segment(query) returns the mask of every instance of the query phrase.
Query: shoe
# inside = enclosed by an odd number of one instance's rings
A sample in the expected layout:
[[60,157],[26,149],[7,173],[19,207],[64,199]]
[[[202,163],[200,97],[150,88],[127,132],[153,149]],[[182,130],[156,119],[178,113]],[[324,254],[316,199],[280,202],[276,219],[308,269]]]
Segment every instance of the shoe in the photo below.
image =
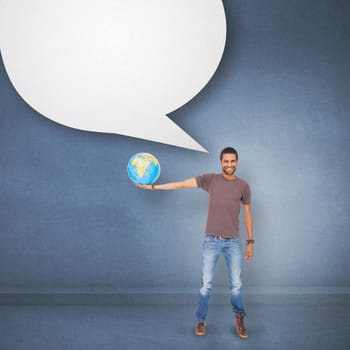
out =
[[204,322],[198,322],[196,325],[195,330],[195,334],[198,336],[204,336],[206,333],[206,326]]
[[236,314],[235,319],[235,325],[236,331],[238,336],[243,339],[247,339],[248,338],[248,334],[244,325],[244,321],[243,320],[244,316],[240,314]]

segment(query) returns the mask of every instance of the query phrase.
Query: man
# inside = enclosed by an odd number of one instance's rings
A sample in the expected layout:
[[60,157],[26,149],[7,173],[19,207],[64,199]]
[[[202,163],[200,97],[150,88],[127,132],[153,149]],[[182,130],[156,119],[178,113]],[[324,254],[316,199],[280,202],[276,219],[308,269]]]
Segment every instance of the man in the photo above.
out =
[[222,173],[218,174],[205,174],[179,182],[155,185],[137,185],[138,187],[149,190],[170,190],[188,188],[201,188],[209,193],[209,204],[203,249],[203,258],[201,286],[198,297],[198,303],[196,315],[197,321],[194,333],[198,336],[206,335],[206,320],[208,309],[208,303],[213,283],[216,264],[220,254],[224,255],[229,275],[230,299],[235,317],[235,326],[238,336],[243,339],[249,338],[243,320],[246,313],[242,300],[241,291],[241,245],[239,235],[239,220],[240,204],[243,203],[244,213],[244,221],[247,234],[246,260],[250,261],[253,257],[252,219],[251,215],[250,202],[251,197],[248,183],[237,177],[235,173],[238,162],[238,153],[234,148],[228,147],[221,151],[220,158]]

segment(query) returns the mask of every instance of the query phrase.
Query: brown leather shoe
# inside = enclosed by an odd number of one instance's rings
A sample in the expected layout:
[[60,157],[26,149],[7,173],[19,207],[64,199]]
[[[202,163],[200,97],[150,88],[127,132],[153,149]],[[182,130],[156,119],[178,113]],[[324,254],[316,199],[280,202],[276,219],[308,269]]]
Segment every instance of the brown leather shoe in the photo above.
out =
[[248,334],[244,325],[244,321],[243,320],[244,316],[240,314],[236,314],[235,319],[235,326],[237,333],[238,336],[243,339],[247,339],[248,338]]
[[195,334],[198,336],[204,336],[206,333],[206,326],[204,322],[198,322],[196,325],[195,330]]

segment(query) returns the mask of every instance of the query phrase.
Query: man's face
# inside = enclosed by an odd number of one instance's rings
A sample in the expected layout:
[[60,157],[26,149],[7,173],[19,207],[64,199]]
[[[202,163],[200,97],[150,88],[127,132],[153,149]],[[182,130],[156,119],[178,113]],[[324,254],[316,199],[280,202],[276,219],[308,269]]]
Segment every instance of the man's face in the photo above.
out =
[[234,175],[238,162],[235,154],[229,154],[231,153],[227,154],[223,154],[223,156],[221,162],[222,170],[226,175],[230,176]]

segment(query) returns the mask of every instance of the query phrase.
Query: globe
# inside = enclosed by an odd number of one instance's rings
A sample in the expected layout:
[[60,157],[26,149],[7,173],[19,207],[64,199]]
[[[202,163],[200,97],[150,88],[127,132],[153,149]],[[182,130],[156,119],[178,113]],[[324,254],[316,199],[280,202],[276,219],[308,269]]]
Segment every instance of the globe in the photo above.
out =
[[160,165],[156,157],[149,153],[138,153],[131,157],[128,163],[127,168],[128,176],[133,182],[145,185],[149,184],[153,184],[159,177],[160,173]]

